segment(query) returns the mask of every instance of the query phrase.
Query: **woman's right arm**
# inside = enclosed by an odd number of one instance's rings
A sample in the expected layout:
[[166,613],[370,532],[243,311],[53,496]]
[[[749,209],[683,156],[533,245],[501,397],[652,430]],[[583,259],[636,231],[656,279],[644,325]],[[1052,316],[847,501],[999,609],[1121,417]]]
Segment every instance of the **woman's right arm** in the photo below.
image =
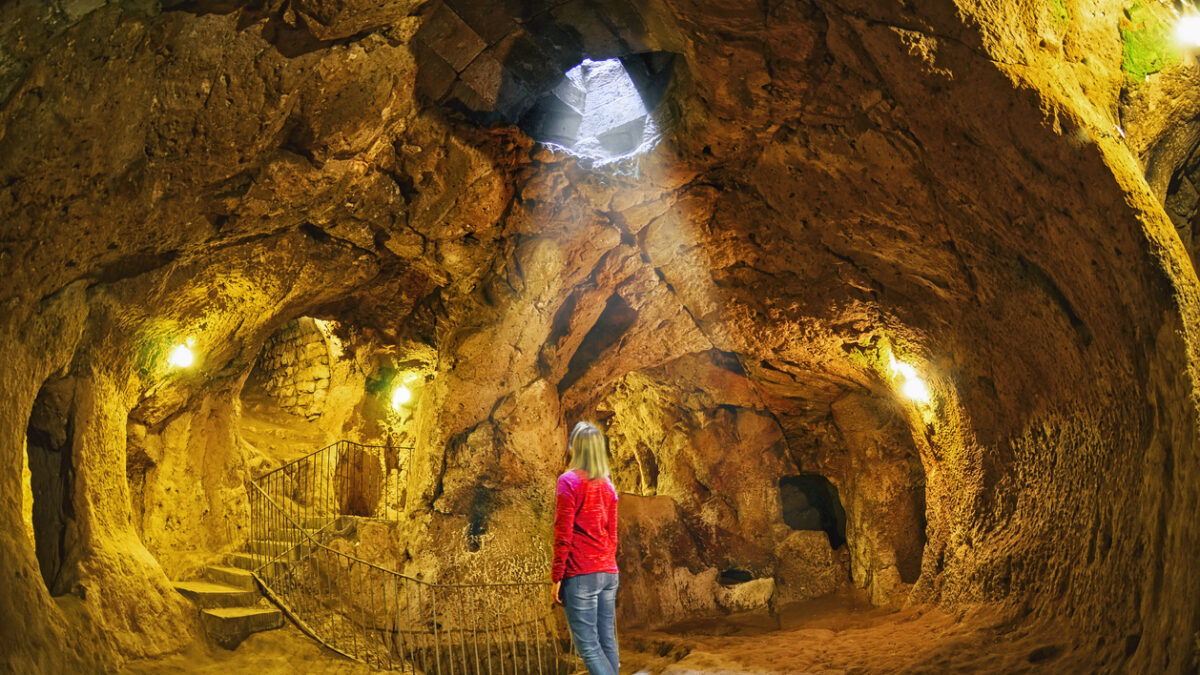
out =
[[573,537],[574,522],[576,510],[576,492],[575,487],[569,479],[566,473],[558,479],[556,494],[556,509],[554,525],[554,544],[552,574],[552,582],[558,582],[562,580]]

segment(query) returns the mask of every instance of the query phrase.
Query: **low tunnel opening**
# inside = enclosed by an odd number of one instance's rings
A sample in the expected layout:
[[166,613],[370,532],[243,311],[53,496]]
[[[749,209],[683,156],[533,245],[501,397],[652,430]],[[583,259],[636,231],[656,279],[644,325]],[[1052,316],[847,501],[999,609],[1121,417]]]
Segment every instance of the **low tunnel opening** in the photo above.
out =
[[72,498],[74,475],[72,452],[75,431],[72,417],[74,386],[70,379],[48,382],[39,392],[32,409],[26,433],[26,445],[30,502],[27,524],[31,531],[40,573],[46,587],[54,597],[69,592],[67,568],[71,546],[70,531],[74,517]]
[[823,531],[828,536],[831,548],[837,549],[846,542],[846,514],[839,498],[837,488],[826,478],[817,474],[802,474],[782,477],[779,482],[779,492],[782,505],[783,521],[794,530]]

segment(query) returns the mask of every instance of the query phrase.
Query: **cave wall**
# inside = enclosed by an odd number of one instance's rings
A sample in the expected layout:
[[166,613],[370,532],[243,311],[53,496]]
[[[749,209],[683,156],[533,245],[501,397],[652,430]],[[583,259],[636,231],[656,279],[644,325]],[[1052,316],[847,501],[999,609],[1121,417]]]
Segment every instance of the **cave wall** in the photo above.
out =
[[[846,493],[851,577],[874,597],[958,605],[993,601],[1023,620],[1056,620],[1105,667],[1167,672],[1186,669],[1200,624],[1188,562],[1197,545],[1196,274],[1137,157],[1114,130],[1120,81],[1115,2],[1063,2],[1065,19],[1015,3],[923,2],[904,9],[829,2],[776,5],[662,0],[616,13],[615,29],[587,27],[592,11],[572,2],[537,20],[513,8],[486,41],[468,3],[228,6],[218,2],[175,7],[105,4],[89,12],[25,1],[0,6],[6,60],[0,78],[0,212],[11,281],[0,293],[7,354],[0,366],[0,404],[14,412],[0,429],[0,566],[18,577],[0,604],[0,636],[18,670],[76,670],[183,647],[195,632],[164,571],[185,572],[188,535],[212,549],[237,540],[238,490],[250,474],[247,452],[232,440],[239,390],[266,338],[291,318],[335,313],[398,344],[408,339],[437,349],[428,391],[415,412],[404,516],[406,550],[386,554],[426,578],[536,577],[548,567],[548,523],[566,426],[577,417],[611,412],[620,483],[635,494],[625,518],[629,551],[651,536],[671,543],[684,529],[712,537],[702,553],[682,540],[629,575],[671,574],[678,592],[653,596],[663,618],[742,607],[767,585],[721,596],[712,588],[722,564],[756,567],[786,587],[788,551],[817,551],[782,531],[742,529],[777,517],[770,479],[812,465]],[[667,141],[638,162],[636,175],[596,174],[501,123],[514,72],[492,64],[521,63],[521,35],[560,61],[654,50],[678,54]],[[64,374],[77,381],[74,442],[76,538],[66,599],[50,598],[22,523],[21,467],[29,416],[41,385]],[[683,357],[734,353],[747,382],[702,382],[700,390],[738,395],[673,411],[642,416],[622,388]],[[884,362],[893,353],[925,371],[935,396],[927,407],[895,400]],[[144,504],[170,503],[164,485],[190,483],[171,509],[148,508],[135,527],[126,456],[159,487],[132,493]],[[195,334],[202,362],[190,373],[163,372],[163,350],[182,334]],[[892,522],[884,514],[922,511],[911,488],[924,484],[925,539],[918,578],[907,595],[916,517]],[[767,458],[747,490],[728,484],[733,467]],[[439,36],[476,54],[439,52]],[[664,397],[667,387],[655,383],[636,399]],[[449,82],[447,90],[413,95],[430,82]],[[479,42],[453,40],[467,25]]]

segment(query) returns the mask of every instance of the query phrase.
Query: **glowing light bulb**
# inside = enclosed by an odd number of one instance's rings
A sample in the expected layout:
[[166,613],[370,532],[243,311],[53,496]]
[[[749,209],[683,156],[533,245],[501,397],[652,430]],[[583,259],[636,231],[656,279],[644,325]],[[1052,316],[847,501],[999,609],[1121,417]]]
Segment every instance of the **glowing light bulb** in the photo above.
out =
[[891,356],[891,370],[898,381],[900,392],[909,399],[922,403],[928,403],[930,399],[930,392],[924,380],[918,376],[915,368],[909,364],[897,361]]
[[913,400],[923,403],[928,403],[930,399],[930,395],[926,384],[918,378],[906,379],[901,388],[901,392],[907,397]]
[[394,410],[398,410],[412,400],[412,392],[407,386],[401,385],[396,387],[393,391],[391,399],[391,405]]
[[178,368],[187,368],[193,365],[194,361],[194,355],[190,348],[183,343],[172,348],[168,355],[168,363],[171,367]]
[[1176,40],[1181,46],[1195,48],[1200,47],[1200,15],[1188,15],[1180,18],[1175,28],[1174,34]]

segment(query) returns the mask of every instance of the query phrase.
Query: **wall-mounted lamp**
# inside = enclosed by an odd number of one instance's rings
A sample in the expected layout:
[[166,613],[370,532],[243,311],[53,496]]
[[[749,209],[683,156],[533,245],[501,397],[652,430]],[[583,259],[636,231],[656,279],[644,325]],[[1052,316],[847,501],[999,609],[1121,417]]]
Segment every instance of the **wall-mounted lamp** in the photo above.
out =
[[190,347],[194,344],[194,338],[188,338],[184,344],[179,344],[172,347],[168,354],[167,360],[168,364],[171,368],[190,368],[194,363],[196,359]]
[[415,395],[412,385],[420,380],[420,375],[415,373],[409,373],[401,378],[392,391],[391,400],[391,406],[394,411],[399,411],[403,408],[408,406],[413,402]]
[[909,399],[922,403],[929,403],[931,398],[929,390],[924,380],[919,377],[914,367],[909,364],[897,361],[892,356],[891,361],[892,372],[901,393]]
[[1179,18],[1174,30],[1174,37],[1179,46],[1193,50],[1200,48],[1200,15],[1190,14]]
[[391,404],[393,410],[398,410],[411,402],[413,397],[412,392],[407,386],[401,384],[392,391]]

